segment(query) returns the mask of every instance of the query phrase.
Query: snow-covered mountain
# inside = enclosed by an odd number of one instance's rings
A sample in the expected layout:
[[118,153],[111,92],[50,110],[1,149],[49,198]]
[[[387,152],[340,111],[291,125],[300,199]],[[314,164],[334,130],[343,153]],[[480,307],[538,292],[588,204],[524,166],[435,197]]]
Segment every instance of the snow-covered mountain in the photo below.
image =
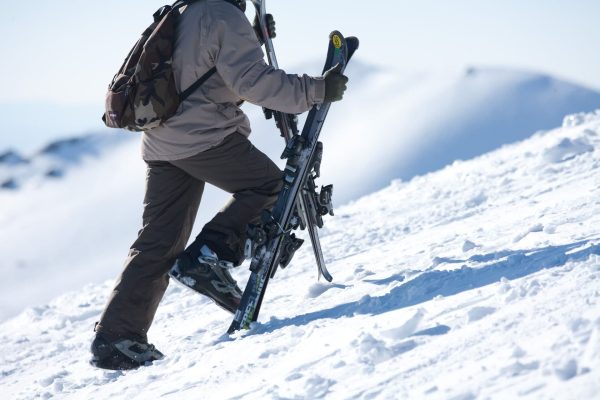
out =
[[[352,80],[345,100],[333,107],[323,132],[325,148],[321,184],[334,183],[334,204],[340,205],[388,185],[393,179],[405,179],[440,168],[460,158],[465,159],[529,136],[535,131],[559,125],[564,115],[574,111],[595,109],[600,105],[600,94],[550,77],[518,71],[491,69],[473,69],[420,74],[392,71],[356,62],[347,71]],[[44,303],[67,290],[73,290],[85,284],[113,278],[119,271],[128,248],[140,227],[144,180],[144,165],[139,156],[139,140],[135,134],[103,133],[52,142],[35,154],[4,153],[0,158],[0,201],[0,270],[5,277],[0,283],[0,320],[15,315],[25,307]],[[264,120],[260,108],[248,105],[246,109],[253,123],[252,141],[275,160],[279,160],[283,144],[271,121]],[[204,197],[194,233],[227,201],[228,195],[208,187]],[[319,73],[307,66],[303,70]]]
[[600,107],[600,93],[548,76],[524,71],[490,68],[468,68],[464,70],[431,73],[405,74],[382,70],[354,86],[352,81],[343,105],[343,112],[333,114],[328,122],[336,127],[327,131],[325,147],[327,162],[332,155],[335,161],[324,163],[323,175],[337,184],[337,201],[345,202],[388,185],[391,179],[408,180],[414,176],[437,170],[459,159],[469,159],[509,143],[527,138],[535,131],[549,129],[559,125],[565,115],[583,111],[592,111]]
[[56,140],[43,147],[40,151],[29,157],[21,154],[14,150],[8,150],[0,154],[0,190],[16,190],[25,185],[39,186],[47,179],[63,178],[72,168],[82,165],[88,158],[97,158],[104,154],[111,149],[120,145],[134,137],[115,132],[105,133],[89,134],[82,136]]
[[[111,283],[90,285],[59,297],[47,305],[34,307],[1,324],[0,384],[5,398],[23,399],[38,398],[187,398],[286,399],[290,398],[465,399],[487,398],[598,399],[600,391],[600,131],[600,112],[567,116],[563,126],[481,156],[405,182],[398,179],[384,189],[339,208],[322,233],[323,246],[334,284],[315,283],[316,272],[310,248],[302,248],[289,268],[279,272],[270,285],[259,321],[250,331],[231,336],[224,335],[231,317],[203,298],[172,284],[160,308],[149,337],[168,357],[147,368],[123,373],[94,370],[87,363],[92,327],[104,305]],[[66,215],[86,216],[90,220],[108,217],[109,212],[99,212],[97,207],[110,199],[106,196]],[[81,202],[91,201],[103,192],[90,186]],[[102,255],[102,247],[80,263],[95,263]],[[235,275],[243,282],[248,272],[243,266]],[[70,180],[84,180],[87,175],[74,172]],[[124,154],[109,159],[116,163]]]

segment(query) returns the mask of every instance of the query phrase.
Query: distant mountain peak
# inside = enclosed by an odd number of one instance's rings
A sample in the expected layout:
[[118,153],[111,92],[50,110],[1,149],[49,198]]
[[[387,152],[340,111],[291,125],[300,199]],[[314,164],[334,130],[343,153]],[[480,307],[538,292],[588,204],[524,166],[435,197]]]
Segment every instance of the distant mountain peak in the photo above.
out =
[[20,154],[13,150],[9,150],[3,153],[0,153],[0,164],[9,165],[25,164],[29,162],[26,158],[22,157]]
[[30,179],[37,177],[54,179],[63,177],[68,170],[79,164],[87,157],[97,157],[107,150],[136,137],[132,135],[127,135],[120,132],[108,133],[87,134],[82,136],[58,139],[49,143],[28,159],[12,150],[0,154],[0,189],[14,190],[19,188]]

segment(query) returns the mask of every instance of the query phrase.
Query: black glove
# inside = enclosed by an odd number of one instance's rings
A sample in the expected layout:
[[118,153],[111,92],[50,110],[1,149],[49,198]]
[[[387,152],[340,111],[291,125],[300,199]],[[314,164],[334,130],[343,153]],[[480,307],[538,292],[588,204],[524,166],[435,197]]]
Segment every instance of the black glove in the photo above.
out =
[[324,102],[332,102],[342,100],[344,93],[346,89],[346,83],[348,82],[348,78],[341,73],[341,64],[337,63],[334,67],[324,73],[323,77],[325,82],[325,95]]
[[[268,31],[269,38],[276,38],[276,30],[274,18],[272,14],[266,14],[267,31]],[[256,16],[253,23],[253,27],[261,45],[264,44],[265,40],[262,33],[258,19],[258,16]]]

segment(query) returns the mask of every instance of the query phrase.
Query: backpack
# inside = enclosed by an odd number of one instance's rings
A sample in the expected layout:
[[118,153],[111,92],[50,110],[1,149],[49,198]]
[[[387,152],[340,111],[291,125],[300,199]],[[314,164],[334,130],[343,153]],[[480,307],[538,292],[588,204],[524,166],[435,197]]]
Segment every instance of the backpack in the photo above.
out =
[[133,131],[143,131],[150,130],[159,126],[169,118],[174,115],[182,102],[216,72],[216,66],[207,72],[182,93],[177,92],[172,66],[177,20],[181,13],[182,8],[194,2],[194,0],[181,0],[172,5],[163,6],[153,15],[154,21],[143,33],[141,37],[132,48],[121,67],[110,84],[105,103],[105,113],[102,118],[106,126],[113,128],[123,128]]

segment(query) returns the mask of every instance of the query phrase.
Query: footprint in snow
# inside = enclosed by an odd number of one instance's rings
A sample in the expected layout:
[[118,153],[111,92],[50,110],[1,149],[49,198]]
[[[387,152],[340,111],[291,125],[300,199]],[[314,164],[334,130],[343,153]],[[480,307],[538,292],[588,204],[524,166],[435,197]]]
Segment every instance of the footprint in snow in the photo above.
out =
[[582,370],[585,371],[589,371],[592,365],[595,365],[600,358],[600,318],[597,318],[591,327],[591,331],[588,338],[581,358]]
[[413,340],[406,340],[394,345],[388,345],[385,341],[378,339],[367,333],[361,333],[360,337],[352,342],[353,347],[357,349],[358,361],[370,368],[377,364],[381,363],[407,352],[417,347],[417,343]]
[[486,202],[488,198],[487,198],[486,194],[482,192],[466,201],[465,206],[468,208],[474,208],[479,206]]
[[38,382],[42,387],[47,387],[54,384],[58,381],[69,375],[68,371],[63,370],[63,371],[53,374],[45,378],[40,379]]
[[398,273],[386,278],[380,279],[364,279],[364,282],[371,283],[378,285],[385,285],[393,283],[397,283],[404,282],[406,278],[404,273]]
[[517,359],[525,357],[527,354],[525,350],[518,346],[517,346],[513,349],[512,354],[512,356]]
[[435,327],[424,329],[414,333],[412,336],[439,336],[447,334],[451,329],[449,326],[445,325],[436,325]]
[[462,247],[462,251],[465,253],[478,247],[481,247],[479,246],[473,242],[468,240],[465,240]]
[[571,379],[578,375],[578,362],[574,359],[570,359],[554,368],[554,372],[557,377],[561,380],[566,381]]
[[543,156],[545,161],[552,163],[559,163],[567,161],[585,153],[594,151],[594,147],[590,145],[586,138],[581,138],[572,140],[568,138],[564,138],[561,142],[556,145],[546,149]]
[[307,295],[306,293],[306,298],[316,298],[320,296],[331,289],[345,289],[349,286],[339,284],[321,283],[315,283],[310,286]]
[[505,278],[501,278],[498,288],[498,293],[503,299],[504,303],[508,304],[524,297],[537,295],[545,287],[536,279],[524,282],[512,282]]
[[317,375],[314,375],[308,379],[307,379],[304,386],[306,391],[305,398],[309,399],[326,398],[330,391],[331,386],[335,385],[337,381],[330,380]]
[[303,374],[298,372],[295,372],[291,374],[285,379],[288,383],[289,382],[297,380],[302,379],[304,375]]
[[517,361],[501,369],[501,373],[512,377],[516,376],[520,376],[526,374],[539,368],[540,364],[538,361],[533,361],[529,363],[524,363]]
[[517,235],[513,240],[514,244],[520,241],[530,234],[530,233],[534,233],[543,232],[544,228],[543,224],[539,223],[530,227],[527,231]]
[[479,307],[474,307],[470,309],[467,313],[467,318],[469,323],[475,322],[480,320],[491,314],[493,314],[496,310],[496,308],[492,307],[483,307],[477,306]]
[[418,328],[420,323],[425,315],[425,310],[419,309],[407,320],[401,325],[395,328],[384,331],[382,335],[389,338],[398,340],[406,338],[412,335],[416,332]]

